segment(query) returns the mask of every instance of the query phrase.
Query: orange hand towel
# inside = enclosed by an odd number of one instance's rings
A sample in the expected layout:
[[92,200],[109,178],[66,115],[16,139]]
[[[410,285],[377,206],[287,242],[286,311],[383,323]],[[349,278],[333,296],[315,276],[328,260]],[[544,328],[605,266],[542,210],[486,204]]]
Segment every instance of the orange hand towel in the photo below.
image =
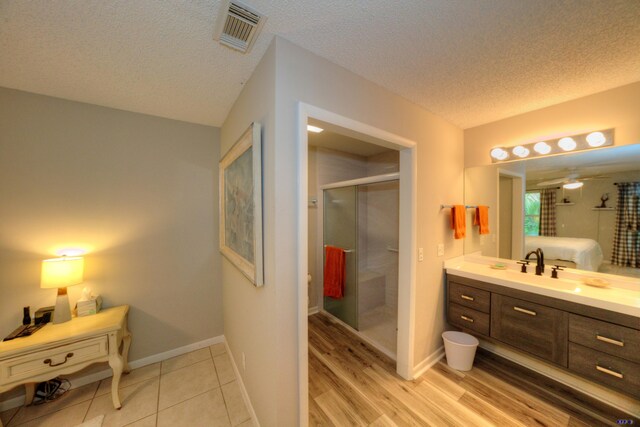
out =
[[346,277],[346,258],[344,249],[327,245],[325,248],[324,284],[324,296],[327,296],[335,298],[342,298],[344,294],[344,289]]
[[483,235],[484,234],[488,234],[490,233],[489,229],[489,225],[488,206],[479,205],[476,209],[474,220],[474,225],[479,225],[479,234]]
[[454,235],[455,239],[461,239],[465,237],[466,229],[466,210],[464,205],[454,205],[451,209],[451,227],[454,231]]

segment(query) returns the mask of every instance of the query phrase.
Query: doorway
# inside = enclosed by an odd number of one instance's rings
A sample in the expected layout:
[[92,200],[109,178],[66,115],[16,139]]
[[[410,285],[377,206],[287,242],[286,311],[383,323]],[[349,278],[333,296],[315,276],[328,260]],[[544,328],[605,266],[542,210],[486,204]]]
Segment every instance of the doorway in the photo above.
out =
[[415,310],[414,303],[416,272],[416,209],[417,148],[415,142],[372,126],[332,112],[304,103],[298,103],[298,175],[299,181],[298,198],[299,202],[298,215],[298,318],[300,425],[308,425],[308,328],[307,319],[309,311],[308,306],[309,250],[308,209],[313,200],[309,197],[308,184],[309,177],[308,164],[309,151],[307,129],[307,125],[311,122],[321,123],[330,128],[337,128],[345,134],[369,143],[397,151],[399,158],[399,185],[398,276],[398,296],[396,372],[405,379],[413,379],[414,342],[413,337]]
[[497,172],[499,177],[498,184],[498,257],[505,259],[522,259],[524,256],[524,205],[525,183],[524,177],[517,173],[501,169]]

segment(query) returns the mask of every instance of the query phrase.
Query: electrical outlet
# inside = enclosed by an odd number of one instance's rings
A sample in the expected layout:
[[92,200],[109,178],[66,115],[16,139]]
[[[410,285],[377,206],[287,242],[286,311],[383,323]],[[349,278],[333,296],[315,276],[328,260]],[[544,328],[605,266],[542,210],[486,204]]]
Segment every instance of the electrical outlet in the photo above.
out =
[[242,365],[243,373],[246,369],[246,359],[245,354],[246,353],[242,352]]
[[420,262],[424,261],[424,253],[423,248],[418,248],[418,261]]
[[444,245],[443,243],[439,243],[437,246],[437,256],[444,256]]

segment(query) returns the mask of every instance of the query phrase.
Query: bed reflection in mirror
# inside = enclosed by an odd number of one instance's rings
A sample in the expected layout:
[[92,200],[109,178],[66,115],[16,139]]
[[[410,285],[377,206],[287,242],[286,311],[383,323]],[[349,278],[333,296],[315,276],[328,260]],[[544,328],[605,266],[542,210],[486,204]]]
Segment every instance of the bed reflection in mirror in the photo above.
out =
[[[513,259],[522,259],[526,253],[539,247],[544,250],[546,265],[556,264],[578,269],[640,278],[640,152],[640,144],[636,144],[573,154],[469,168],[465,169],[465,204],[470,205],[489,205],[490,234],[480,236],[475,227],[469,230],[465,239],[465,254],[479,253],[485,256]],[[467,211],[467,223],[472,225],[474,210]]]

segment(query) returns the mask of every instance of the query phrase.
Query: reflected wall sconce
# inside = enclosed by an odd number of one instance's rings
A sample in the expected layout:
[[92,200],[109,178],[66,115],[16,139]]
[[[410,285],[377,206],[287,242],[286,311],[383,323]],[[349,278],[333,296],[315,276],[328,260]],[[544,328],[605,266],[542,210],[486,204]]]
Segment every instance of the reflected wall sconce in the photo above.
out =
[[563,154],[599,148],[614,145],[614,129],[603,130],[555,139],[541,141],[518,145],[513,147],[495,147],[490,150],[490,155],[492,163],[496,163]]

